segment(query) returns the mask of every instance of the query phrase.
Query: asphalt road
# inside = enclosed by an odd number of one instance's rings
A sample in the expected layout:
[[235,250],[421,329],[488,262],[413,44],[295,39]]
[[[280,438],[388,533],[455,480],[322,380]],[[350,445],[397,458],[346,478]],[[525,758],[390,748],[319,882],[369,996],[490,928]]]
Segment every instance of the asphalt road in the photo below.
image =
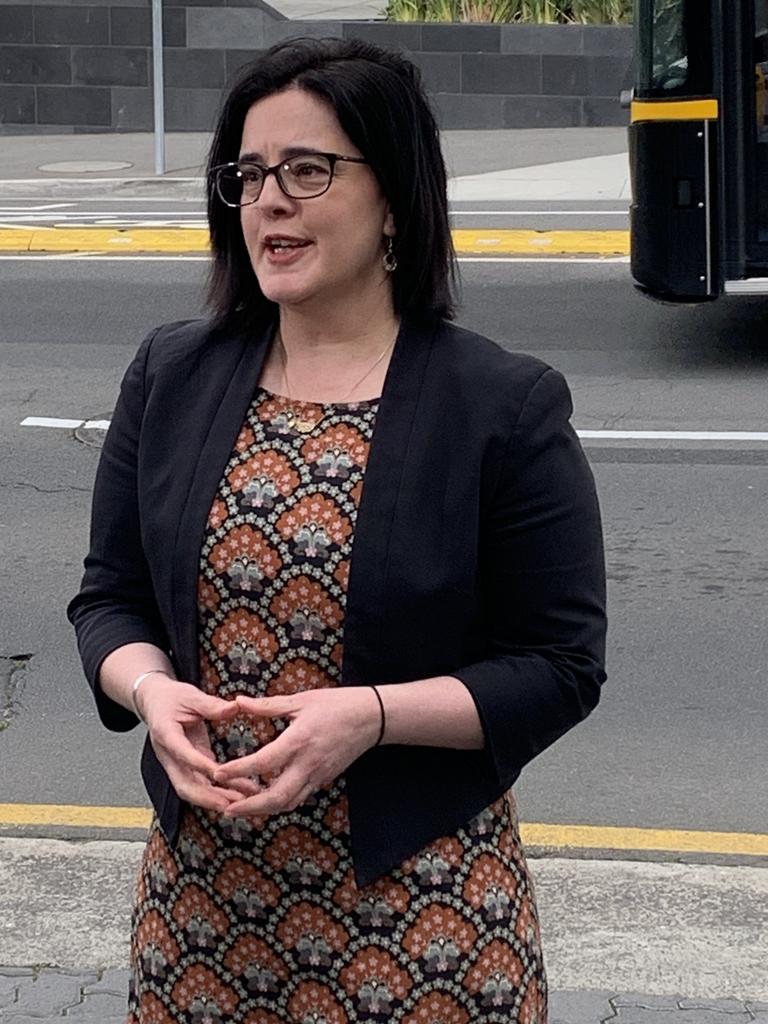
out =
[[[755,832],[765,832],[768,818],[765,597],[768,574],[764,521],[768,488],[768,447],[765,443],[602,441],[587,444],[602,499],[610,583],[609,681],[596,714],[528,767],[517,793],[527,821]],[[108,734],[98,724],[77,660],[64,606],[77,587],[85,551],[90,489],[99,451],[67,431],[19,426],[26,415],[102,419],[110,415],[120,374],[146,332],[158,322],[197,314],[205,265],[198,261],[5,261],[0,301],[0,493],[4,598],[0,615],[0,712],[8,725],[0,734],[0,777],[4,802],[146,805],[137,769],[140,731],[127,737]],[[690,310],[656,306],[634,294],[625,263],[529,262],[465,262],[462,322],[512,347],[538,355],[564,371],[573,387],[578,428],[766,430],[767,309],[750,299]]]

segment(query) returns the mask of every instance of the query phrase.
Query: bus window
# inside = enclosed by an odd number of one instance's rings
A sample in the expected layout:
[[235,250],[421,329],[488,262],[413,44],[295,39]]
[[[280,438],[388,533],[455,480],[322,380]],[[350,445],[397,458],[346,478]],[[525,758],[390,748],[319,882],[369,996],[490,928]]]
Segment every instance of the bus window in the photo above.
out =
[[709,31],[709,0],[699,0],[693,16],[690,3],[681,0],[636,0],[636,65],[637,71],[636,96],[660,98],[682,95],[688,96],[707,93],[711,88],[711,70]]

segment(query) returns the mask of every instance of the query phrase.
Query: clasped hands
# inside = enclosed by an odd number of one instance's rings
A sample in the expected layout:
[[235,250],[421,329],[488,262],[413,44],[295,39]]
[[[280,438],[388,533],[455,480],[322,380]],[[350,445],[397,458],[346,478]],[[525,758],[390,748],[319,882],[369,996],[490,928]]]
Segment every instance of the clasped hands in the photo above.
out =
[[[324,785],[329,784],[377,740],[381,713],[374,690],[366,686],[317,689],[294,694],[255,698],[238,695],[233,701],[207,695],[194,685],[156,676],[143,692],[141,710],[147,725],[153,748],[180,799],[228,817],[260,817],[293,810]],[[283,731],[257,751],[220,765],[213,754],[206,722],[220,723],[239,718],[279,718],[289,722]],[[267,786],[254,779],[265,775],[276,776]]]

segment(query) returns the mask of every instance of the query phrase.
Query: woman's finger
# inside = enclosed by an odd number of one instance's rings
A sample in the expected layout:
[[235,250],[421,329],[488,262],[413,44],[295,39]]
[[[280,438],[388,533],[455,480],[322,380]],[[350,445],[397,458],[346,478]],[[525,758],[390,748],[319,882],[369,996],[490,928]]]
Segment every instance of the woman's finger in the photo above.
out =
[[201,719],[212,721],[221,721],[236,717],[241,712],[235,700],[226,700],[206,694],[194,687],[190,686],[185,689],[182,708],[184,712],[192,714]]
[[260,817],[293,810],[315,790],[297,771],[284,773],[278,780],[257,796],[232,802],[223,814],[228,817]]
[[162,730],[150,735],[151,742],[156,753],[164,752],[166,756],[190,770],[196,770],[211,780],[216,766],[216,760],[212,752],[201,750],[191,742],[184,729],[179,723],[167,723]]
[[205,809],[224,813],[233,802],[241,802],[243,798],[242,794],[236,790],[226,787],[216,787],[206,778],[194,772],[181,769],[175,763],[163,763],[174,790],[181,799]]
[[296,753],[296,742],[290,734],[290,727],[271,741],[260,748],[257,752],[237,758],[216,767],[212,773],[212,777],[217,783],[226,784],[237,778],[241,778],[278,773],[286,766]]
[[238,799],[244,796],[249,797],[262,792],[265,787],[253,781],[251,778],[238,778],[230,780],[227,784],[227,790],[235,791],[238,795]]
[[296,712],[299,706],[296,699],[297,695],[281,695],[259,698],[253,698],[238,694],[235,701],[240,711],[255,717],[281,717]]

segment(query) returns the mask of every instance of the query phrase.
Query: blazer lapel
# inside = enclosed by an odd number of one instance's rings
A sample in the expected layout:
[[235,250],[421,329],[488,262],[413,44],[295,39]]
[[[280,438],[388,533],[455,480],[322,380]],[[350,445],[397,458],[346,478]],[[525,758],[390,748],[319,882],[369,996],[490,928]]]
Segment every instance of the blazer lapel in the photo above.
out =
[[390,539],[396,514],[398,499],[407,465],[409,440],[417,422],[417,409],[437,327],[418,327],[403,320],[385,380],[365,472],[363,490],[356,521],[346,602],[342,683],[348,685],[381,680],[387,673],[386,654],[382,640],[385,626],[383,615],[385,590],[389,568]]

